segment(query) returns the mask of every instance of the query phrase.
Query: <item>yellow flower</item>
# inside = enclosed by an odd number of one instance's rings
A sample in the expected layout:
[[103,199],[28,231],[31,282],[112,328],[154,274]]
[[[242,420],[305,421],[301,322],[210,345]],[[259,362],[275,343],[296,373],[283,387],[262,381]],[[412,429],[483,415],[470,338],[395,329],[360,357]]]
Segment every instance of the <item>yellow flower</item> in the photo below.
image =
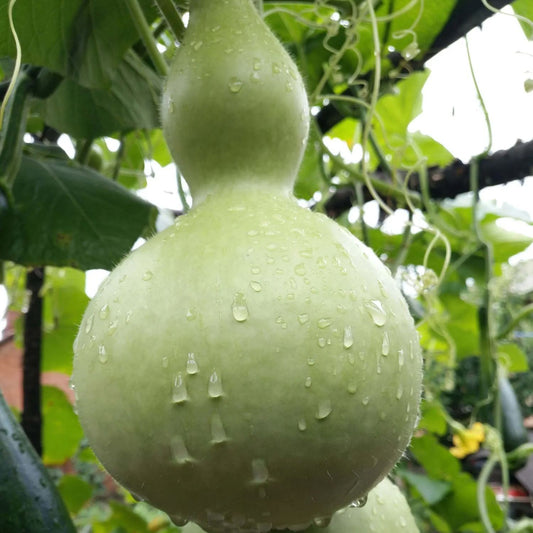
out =
[[453,435],[453,442],[454,446],[450,448],[450,451],[456,458],[461,459],[468,455],[478,451],[481,443],[485,440],[485,430],[483,424],[476,422],[468,429],[459,430],[456,434]]

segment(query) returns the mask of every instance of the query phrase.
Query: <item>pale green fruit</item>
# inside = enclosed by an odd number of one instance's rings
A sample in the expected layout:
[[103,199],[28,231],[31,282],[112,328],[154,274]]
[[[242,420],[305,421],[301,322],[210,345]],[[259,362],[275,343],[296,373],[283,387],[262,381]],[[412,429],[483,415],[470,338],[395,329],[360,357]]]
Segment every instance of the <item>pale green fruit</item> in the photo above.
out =
[[243,188],[237,191],[210,198],[133,253],[114,270],[89,305],[82,322],[75,349],[74,382],[80,420],[93,449],[108,471],[129,490],[175,517],[196,521],[211,530],[237,527],[256,531],[304,524],[318,517],[326,517],[364,495],[389,472],[405,450],[416,422],[421,388],[421,357],[415,327],[404,300],[392,277],[374,253],[335,222],[301,208],[292,199]]

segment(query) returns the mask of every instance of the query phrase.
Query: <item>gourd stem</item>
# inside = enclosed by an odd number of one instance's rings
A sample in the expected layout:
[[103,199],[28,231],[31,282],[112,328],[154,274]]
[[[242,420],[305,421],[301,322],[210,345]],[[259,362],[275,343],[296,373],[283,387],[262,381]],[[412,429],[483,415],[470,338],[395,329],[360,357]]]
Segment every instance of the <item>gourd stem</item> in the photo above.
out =
[[186,29],[180,16],[172,0],[155,0],[155,3],[169,27],[177,41],[180,42],[182,41]]
[[158,50],[157,45],[153,37],[150,27],[147,22],[143,12],[139,4],[138,0],[127,0],[127,4],[133,21],[139,34],[158,73],[162,76],[166,76],[168,73],[168,67],[163,57]]

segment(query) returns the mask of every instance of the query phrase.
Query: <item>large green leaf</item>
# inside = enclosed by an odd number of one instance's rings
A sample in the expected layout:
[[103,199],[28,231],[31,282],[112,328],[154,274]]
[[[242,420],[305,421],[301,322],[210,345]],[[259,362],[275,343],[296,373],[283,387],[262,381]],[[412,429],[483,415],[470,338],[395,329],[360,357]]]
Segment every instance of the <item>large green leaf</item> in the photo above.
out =
[[160,126],[159,109],[161,86],[161,79],[134,52],[128,52],[120,63],[116,66],[110,87],[99,89],[86,88],[71,80],[65,80],[53,94],[53,95],[38,106],[47,124],[63,132],[78,138],[93,138],[134,129],[152,129]]
[[58,464],[62,464],[75,453],[83,436],[82,430],[76,415],[64,392],[55,387],[47,386],[42,386],[43,439],[43,462],[47,465]]
[[512,8],[516,14],[526,18],[526,19],[530,21],[528,24],[526,21],[520,20],[520,23],[524,32],[524,33],[529,40],[533,40],[533,26],[531,22],[533,19],[533,3],[529,0],[514,0],[512,4]]
[[94,268],[111,269],[131,248],[136,239],[150,227],[155,208],[151,205],[110,180],[87,168],[68,161],[57,159],[37,159],[24,156],[13,190],[15,201],[14,211],[7,208],[0,211],[0,223],[2,230],[0,237],[0,259],[9,260],[25,265],[73,266],[84,270]]
[[[86,87],[104,88],[110,85],[110,80],[115,76],[115,72],[125,53],[140,38],[131,18],[126,2],[102,0],[39,0],[39,1],[17,1],[14,8],[14,22],[22,47],[22,62],[46,67],[65,76],[71,77]],[[15,57],[15,44],[8,25],[7,8],[10,0],[0,0],[0,55]],[[153,4],[150,0],[139,0],[149,21],[152,20],[156,13]]]
[[79,476],[73,475],[65,475],[59,480],[58,489],[70,513],[76,514],[90,498],[93,492],[93,488],[91,484],[86,481]]

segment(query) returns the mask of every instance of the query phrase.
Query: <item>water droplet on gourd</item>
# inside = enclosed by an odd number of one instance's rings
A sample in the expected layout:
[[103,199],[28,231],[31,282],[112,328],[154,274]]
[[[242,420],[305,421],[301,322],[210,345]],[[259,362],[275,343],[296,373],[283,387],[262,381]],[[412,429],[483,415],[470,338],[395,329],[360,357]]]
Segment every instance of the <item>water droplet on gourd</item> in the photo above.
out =
[[185,382],[181,373],[181,372],[175,376],[172,389],[172,403],[181,404],[188,401],[188,395]]
[[132,311],[128,311],[125,316],[125,322],[127,325],[130,321],[133,313]]
[[396,399],[399,400],[402,398],[403,394],[403,388],[402,384],[399,384],[396,395]]
[[232,53],[233,53],[234,49],[230,47],[227,48],[223,51],[228,55]]
[[285,86],[286,93],[287,92],[292,92],[293,90],[293,84],[289,82],[287,82]]
[[219,398],[223,396],[223,391],[221,379],[218,375],[214,370],[209,379],[208,386],[208,393],[209,397],[214,399]]
[[402,368],[404,364],[405,360],[404,351],[403,349],[399,349],[398,352],[398,363],[400,368]]
[[103,305],[99,312],[99,318],[103,320],[105,320],[109,315],[110,310],[108,304],[104,304],[106,305]]
[[197,51],[203,46],[203,42],[201,41],[197,41],[192,44],[193,48]]
[[240,92],[243,86],[243,81],[235,77],[231,77],[229,82],[228,85],[230,92],[235,94]]
[[404,528],[407,526],[407,522],[405,518],[402,515],[399,519],[400,525],[403,529]]
[[382,347],[381,351],[383,356],[388,356],[390,351],[390,341],[389,336],[387,332],[384,332],[382,343]]
[[116,331],[118,327],[118,321],[114,320],[116,321],[112,321],[109,325],[107,333],[108,336],[112,336]]
[[369,404],[370,400],[371,399],[367,396],[365,396],[361,401],[361,402],[363,406],[367,406]]
[[357,391],[358,387],[356,383],[349,383],[347,389],[350,394],[355,394]]
[[365,303],[365,306],[375,325],[379,326],[379,327],[383,326],[386,322],[386,317],[387,319],[386,313],[380,300],[372,299]]
[[198,314],[197,310],[194,308],[189,308],[186,313],[186,320],[188,321],[192,321],[196,319]]
[[315,359],[312,357],[308,357],[307,362],[308,365],[310,366],[314,366],[315,364]]
[[294,269],[294,272],[299,276],[304,276],[306,273],[306,269],[304,264],[303,263],[297,264]]
[[332,319],[330,318],[322,318],[318,320],[317,323],[318,328],[323,329],[327,328],[328,327],[332,324]]
[[309,315],[306,313],[302,313],[297,316],[297,319],[300,324],[303,325],[309,321]]
[[189,352],[187,357],[186,370],[187,374],[192,375],[197,374],[199,370],[199,368],[193,352]]
[[169,361],[167,356],[163,356],[161,360],[162,367],[164,368],[168,368],[169,364]]
[[259,72],[252,72],[250,75],[250,81],[255,82],[253,83],[257,83],[261,80]]
[[105,346],[102,343],[98,348],[98,359],[100,363],[104,364],[108,362],[109,357],[106,350]]
[[252,471],[252,484],[265,484],[268,480],[269,474],[267,466],[263,459],[253,459],[251,463]]
[[262,290],[262,286],[260,282],[258,281],[254,281],[254,280],[250,282],[250,286],[255,292],[259,292]]
[[316,414],[315,413],[315,418],[318,420],[323,420],[327,418],[331,413],[332,412],[332,408],[331,401],[329,400],[323,400],[319,402]]
[[331,517],[318,517],[313,519],[313,524],[320,528],[326,528],[331,522]]
[[142,278],[144,281],[148,281],[152,279],[153,275],[153,273],[152,272],[148,270],[143,274]]
[[302,432],[306,430],[307,429],[307,425],[305,419],[301,418],[303,419],[298,420],[297,426],[299,430],[300,431]]
[[320,337],[317,341],[319,347],[324,348],[326,346],[327,342],[326,338]]
[[85,326],[85,330],[84,330],[86,334],[90,333],[90,332],[92,329],[94,321],[94,314],[91,314],[88,318]]
[[364,496],[359,498],[350,504],[350,507],[355,508],[361,508],[365,506],[368,500],[368,495],[366,495]]
[[124,275],[122,275],[119,279],[119,283],[123,283],[126,280],[127,276],[125,273]]
[[261,269],[259,267],[255,266],[253,267],[251,267],[251,273],[255,275],[257,275],[261,273]]
[[281,73],[281,68],[279,64],[274,62],[272,64],[272,70],[273,74],[277,74]]
[[194,461],[188,450],[182,437],[178,435],[173,437],[172,438],[170,443],[172,458],[174,462],[180,465],[190,463]]
[[211,28],[211,32],[215,33],[218,32],[221,28],[221,26],[220,25],[216,25]]
[[232,311],[234,319],[239,322],[243,322],[246,321],[249,315],[248,308],[246,303],[246,299],[243,293],[237,292],[234,297],[232,305]]
[[211,438],[212,436],[211,442],[214,444],[219,444],[227,441],[228,440],[226,432],[221,418],[219,414],[215,412],[211,419]]
[[348,360],[349,362],[352,366],[355,365],[355,355],[353,353],[349,353],[348,356]]
[[310,388],[312,385],[312,379],[309,375],[307,378],[306,376],[305,384],[304,382],[306,388]]
[[187,525],[189,521],[179,515],[169,515],[170,518],[174,525],[178,527],[183,527]]
[[351,326],[347,325],[344,329],[343,344],[344,348],[348,349],[352,346],[354,342],[352,330]]

